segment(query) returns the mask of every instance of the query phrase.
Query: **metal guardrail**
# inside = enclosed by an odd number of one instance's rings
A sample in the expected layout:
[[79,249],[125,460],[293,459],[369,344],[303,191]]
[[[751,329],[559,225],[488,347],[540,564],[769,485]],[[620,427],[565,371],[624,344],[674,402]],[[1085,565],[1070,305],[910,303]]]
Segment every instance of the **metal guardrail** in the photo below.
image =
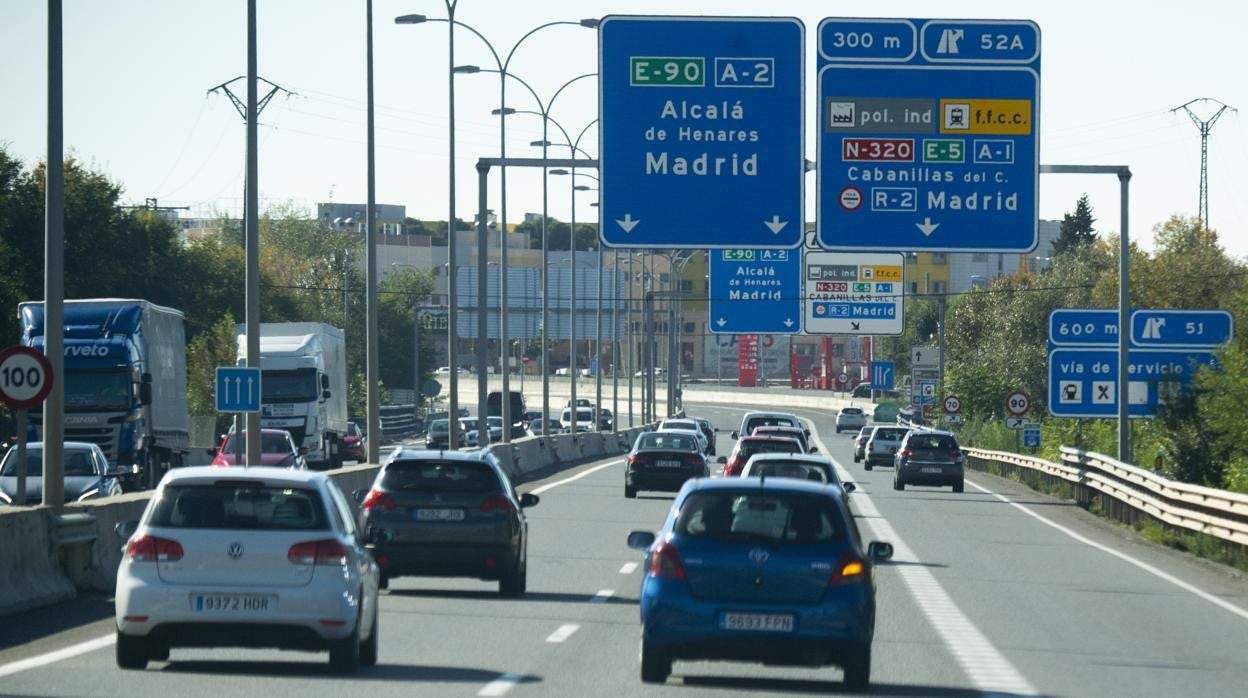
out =
[[417,434],[419,425],[415,415],[415,409],[413,404],[398,404],[379,406],[379,418],[383,441],[389,442]]
[[96,541],[96,516],[91,513],[70,513],[51,516],[51,528],[50,543],[53,548],[82,543],[90,543]]
[[1128,464],[1098,453],[1062,446],[1062,463],[1055,463],[1039,458],[1006,452],[974,448],[963,449],[972,458],[1034,471],[1069,483],[1075,488],[1075,499],[1084,505],[1091,501],[1091,492],[1095,491],[1132,510],[1113,512],[1117,519],[1134,521],[1141,512],[1167,524],[1215,537],[1221,540],[1241,545],[1248,545],[1248,495],[1174,481],[1133,465]]

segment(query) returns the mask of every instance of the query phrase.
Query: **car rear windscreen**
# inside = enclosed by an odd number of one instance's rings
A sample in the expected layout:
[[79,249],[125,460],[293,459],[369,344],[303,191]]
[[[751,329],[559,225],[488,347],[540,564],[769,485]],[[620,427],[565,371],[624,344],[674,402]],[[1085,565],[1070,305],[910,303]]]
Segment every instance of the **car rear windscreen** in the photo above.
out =
[[772,440],[764,440],[744,441],[740,442],[740,449],[739,456],[744,459],[758,453],[802,453],[802,446],[797,442],[790,439],[776,439]]
[[781,477],[801,479],[824,483],[834,481],[828,468],[812,463],[797,461],[767,460],[751,464],[747,475],[753,477]]
[[959,448],[954,438],[947,435],[920,435],[911,437],[907,446],[913,450],[933,450],[948,451]]
[[498,477],[490,466],[484,463],[460,461],[417,460],[413,461],[397,461],[386,465],[382,472],[381,487],[391,491],[445,492],[464,493],[482,493],[497,492],[501,490]]
[[684,502],[676,522],[676,534],[698,538],[708,538],[726,541],[759,542],[778,544],[832,544],[844,541],[845,533],[835,502],[829,498],[805,494],[731,490],[717,490],[692,494]]
[[637,450],[658,450],[691,451],[696,450],[696,440],[690,436],[656,432],[652,432],[641,435]]
[[277,486],[271,487],[254,481],[222,480],[214,484],[172,485],[164,487],[147,524],[158,527],[204,529],[293,530],[328,530],[328,521],[320,494],[317,490]]
[[906,434],[908,430],[906,429],[885,429],[881,428],[876,430],[874,433],[874,438],[885,440],[901,440]]

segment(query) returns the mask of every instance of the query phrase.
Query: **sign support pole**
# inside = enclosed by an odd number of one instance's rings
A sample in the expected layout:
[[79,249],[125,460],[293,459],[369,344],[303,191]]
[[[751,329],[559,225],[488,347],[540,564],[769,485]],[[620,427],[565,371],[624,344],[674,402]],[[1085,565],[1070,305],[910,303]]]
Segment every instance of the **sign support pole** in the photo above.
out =
[[[16,446],[16,455],[17,459],[16,468],[17,479],[15,505],[25,507],[27,498],[27,444],[28,414],[26,409],[18,409],[14,411],[15,417],[17,437]],[[46,482],[44,486],[46,492]]]

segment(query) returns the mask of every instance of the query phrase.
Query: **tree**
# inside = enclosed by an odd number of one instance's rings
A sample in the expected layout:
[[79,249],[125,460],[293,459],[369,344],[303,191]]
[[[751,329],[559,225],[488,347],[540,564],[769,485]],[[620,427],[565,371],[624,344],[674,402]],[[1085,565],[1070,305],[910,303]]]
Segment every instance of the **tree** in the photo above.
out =
[[217,428],[213,433],[220,433],[228,429],[229,416],[216,413],[215,390],[215,369],[220,366],[234,366],[237,358],[237,340],[234,316],[227,312],[187,344],[187,400],[190,414],[204,416],[217,415]]
[[1074,214],[1066,213],[1061,224],[1059,237],[1052,244],[1052,255],[1056,256],[1087,245],[1095,241],[1097,236],[1093,226],[1095,222],[1086,192],[1078,201]]

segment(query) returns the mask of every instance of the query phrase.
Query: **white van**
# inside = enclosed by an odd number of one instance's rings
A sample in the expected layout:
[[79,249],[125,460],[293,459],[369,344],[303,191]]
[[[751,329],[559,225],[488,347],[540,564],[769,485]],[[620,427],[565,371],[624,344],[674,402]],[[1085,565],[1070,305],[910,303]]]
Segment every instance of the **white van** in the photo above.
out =
[[739,430],[731,432],[731,438],[735,439],[752,434],[755,427],[762,426],[790,426],[799,428],[806,432],[809,438],[809,431],[797,416],[792,413],[753,411],[745,413]]
[[562,411],[560,417],[560,425],[567,432],[571,433],[575,427],[575,431],[580,432],[593,430],[595,423],[594,414],[595,410],[591,407],[580,407],[576,408],[576,412],[575,425],[573,425],[572,409],[565,407]]

